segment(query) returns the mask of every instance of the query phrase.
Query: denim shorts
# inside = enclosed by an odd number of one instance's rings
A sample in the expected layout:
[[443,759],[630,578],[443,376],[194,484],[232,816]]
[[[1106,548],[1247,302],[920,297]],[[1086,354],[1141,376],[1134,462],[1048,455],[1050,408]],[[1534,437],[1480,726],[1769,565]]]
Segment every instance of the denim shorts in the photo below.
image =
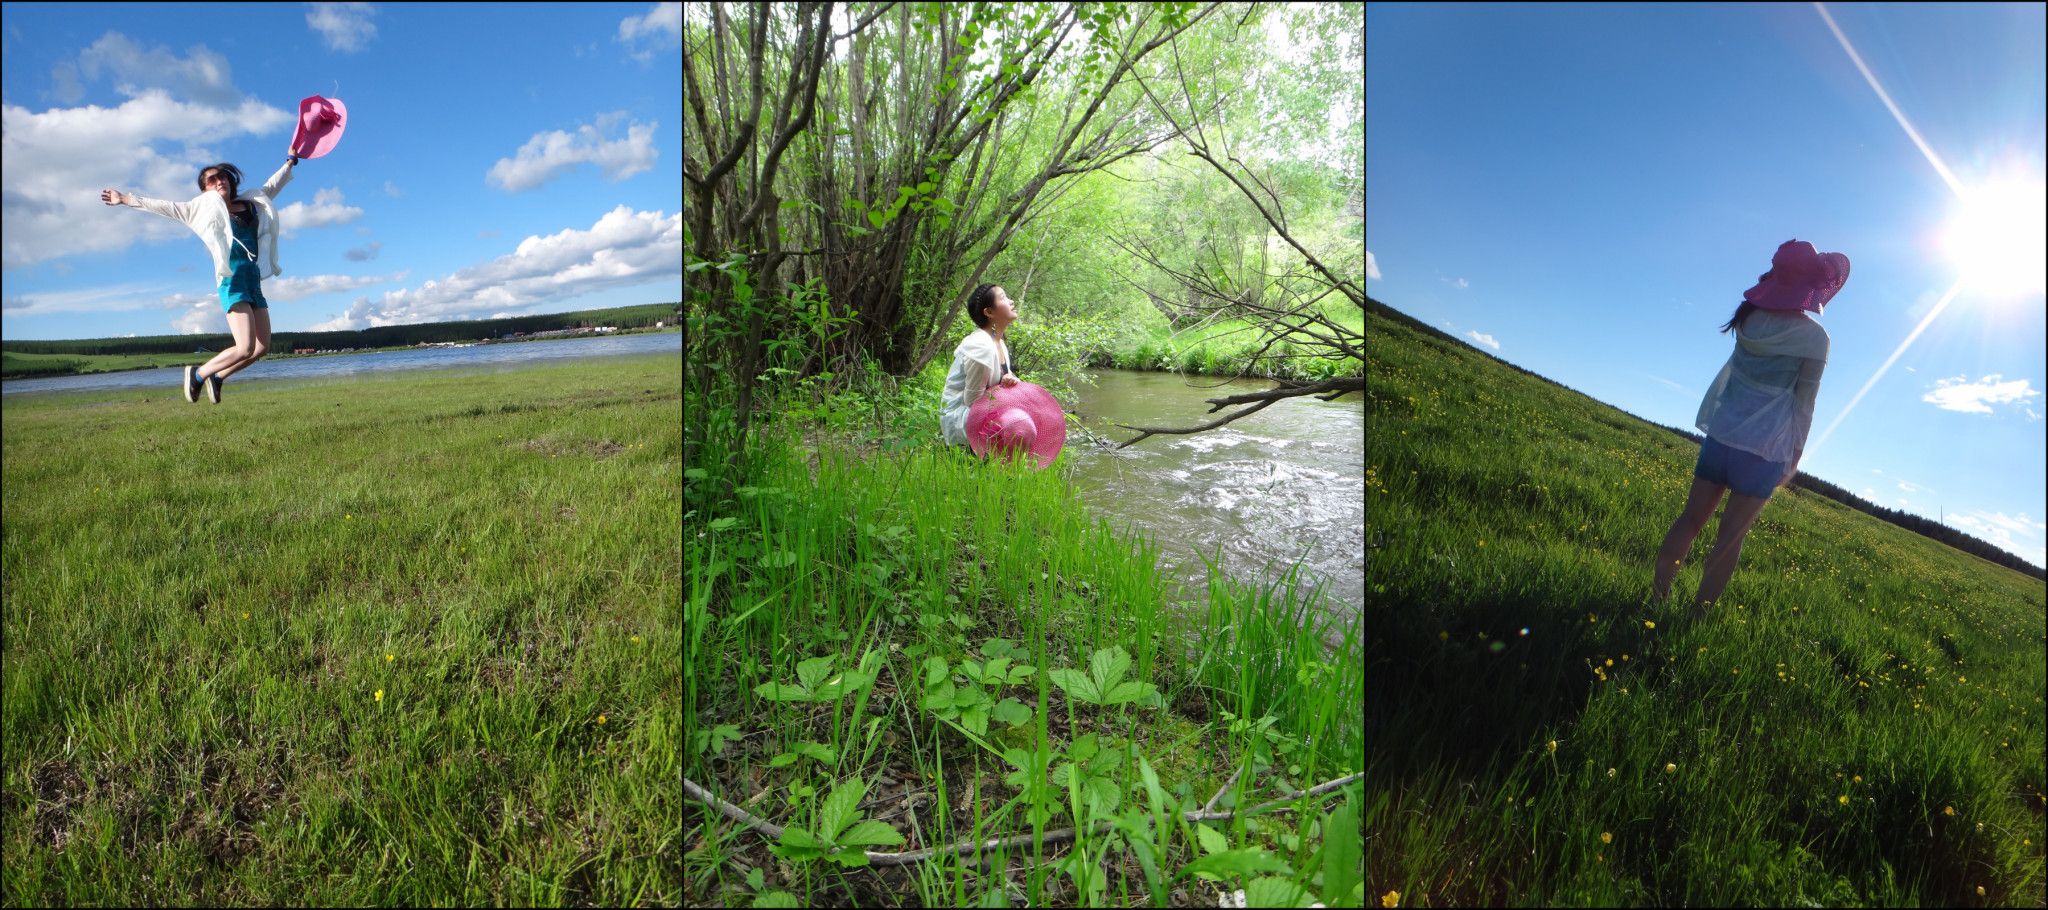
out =
[[1727,446],[1710,437],[1704,438],[1694,472],[1695,476],[1729,488],[1737,493],[1764,498],[1769,498],[1785,475],[1789,464],[1785,462],[1773,462],[1754,454]]

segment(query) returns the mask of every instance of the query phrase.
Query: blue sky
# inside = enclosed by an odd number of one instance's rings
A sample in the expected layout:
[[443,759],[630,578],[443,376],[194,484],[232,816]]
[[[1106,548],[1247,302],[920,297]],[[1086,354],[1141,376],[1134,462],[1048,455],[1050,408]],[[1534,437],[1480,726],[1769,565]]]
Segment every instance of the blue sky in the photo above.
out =
[[183,224],[136,209],[101,205],[103,187],[181,202],[195,197],[199,168],[222,160],[237,164],[251,189],[283,165],[302,97],[339,97],[350,116],[338,148],[301,164],[278,198],[280,275],[264,281],[275,330],[351,329],[680,300],[681,289],[680,3],[363,4],[6,3],[0,16],[0,49],[4,57],[4,299],[0,329],[6,338],[70,338],[227,331],[205,248]]
[[1851,257],[1852,277],[1819,319],[1833,340],[1803,470],[1883,505],[1946,521],[2038,564],[2044,563],[2044,373],[2048,373],[2043,280],[2044,4],[1367,4],[1367,229],[1369,293],[1500,357],[1652,421],[1690,430],[1703,393],[1734,344],[1719,331],[1782,241],[1797,238]]

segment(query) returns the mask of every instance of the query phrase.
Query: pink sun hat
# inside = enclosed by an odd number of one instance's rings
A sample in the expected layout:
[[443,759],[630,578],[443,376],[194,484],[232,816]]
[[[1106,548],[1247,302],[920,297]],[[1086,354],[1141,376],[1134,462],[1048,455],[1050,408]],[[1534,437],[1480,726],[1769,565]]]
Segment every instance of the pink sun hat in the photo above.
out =
[[337,99],[329,99],[315,95],[301,100],[297,127],[291,145],[292,154],[301,159],[318,158],[328,153],[337,145],[346,125],[347,113],[345,106]]
[[1064,412],[1055,398],[1039,385],[1021,381],[1013,386],[993,385],[971,403],[966,420],[967,442],[974,455],[986,455],[991,448],[1006,452],[1027,452],[1037,458],[1040,470],[1049,466],[1063,447],[1066,431]]
[[1743,293],[1743,298],[1761,308],[1775,310],[1820,312],[1847,281],[1850,271],[1850,259],[1840,252],[1819,253],[1810,242],[1794,239],[1781,244],[1773,257],[1771,270],[1760,277],[1759,283]]

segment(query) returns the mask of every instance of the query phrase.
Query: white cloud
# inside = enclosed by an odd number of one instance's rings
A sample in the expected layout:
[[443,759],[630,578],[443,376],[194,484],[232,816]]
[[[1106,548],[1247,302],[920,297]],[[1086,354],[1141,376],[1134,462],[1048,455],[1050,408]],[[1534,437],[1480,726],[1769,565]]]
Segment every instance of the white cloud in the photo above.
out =
[[2022,379],[2000,382],[2001,374],[1990,374],[1973,383],[1968,381],[1966,374],[1954,378],[1939,380],[1934,390],[1923,396],[1922,401],[1933,403],[1942,409],[1967,413],[1994,413],[1989,404],[2019,402],[2024,407],[2041,392],[2030,388],[2030,380]]
[[[175,100],[163,89],[151,88],[116,107],[59,108],[37,113],[13,104],[0,105],[0,159],[5,159],[0,189],[5,204],[0,209],[0,265],[9,270],[76,254],[121,251],[139,242],[190,241],[191,232],[180,223],[132,208],[106,206],[99,200],[100,189],[113,188],[149,197],[185,201],[201,193],[195,179],[202,168],[223,158],[214,144],[243,135],[282,134],[292,122],[291,113],[249,99],[229,107]],[[262,181],[269,173],[245,174],[245,181]]]
[[[379,276],[319,275],[300,278],[290,278],[280,275],[262,281],[263,296],[273,307],[321,294],[344,292],[368,285],[403,281],[408,273],[402,271],[391,275]],[[182,310],[179,315],[171,319],[170,325],[178,334],[215,334],[229,332],[228,327],[216,293],[181,293],[163,297],[161,305]]]
[[1901,480],[1898,484],[1899,489],[1908,493],[1918,493],[1924,490],[1931,491],[1910,482]]
[[1467,331],[1467,335],[1480,343],[1490,347],[1496,350],[1500,350],[1500,345],[1493,336],[1481,333],[1476,330]]
[[194,45],[182,60],[167,47],[143,48],[121,33],[109,32],[79,54],[75,64],[60,64],[60,100],[71,103],[82,97],[83,83],[97,81],[103,76],[112,80],[115,92],[131,99],[151,89],[162,89],[173,96],[193,99],[210,105],[225,106],[236,104],[242,94],[232,85],[231,66],[226,58],[202,45]]
[[680,279],[682,255],[680,214],[635,211],[621,205],[606,213],[588,229],[568,229],[547,237],[529,236],[507,255],[456,271],[415,288],[386,292],[378,298],[360,298],[344,313],[310,329],[320,331],[477,318],[480,313],[515,311],[552,301],[613,288],[630,287],[672,277]]
[[393,198],[400,198],[403,194],[392,181],[387,180],[384,185],[383,189],[386,194]]
[[1469,286],[1467,281],[1462,278],[1450,279],[1440,279],[1458,289],[1465,289]]
[[1950,522],[1959,528],[1992,544],[2027,559],[2036,565],[2042,565],[2048,561],[2044,556],[2048,551],[2042,544],[2044,532],[2048,532],[2048,525],[2032,518],[2025,512],[2012,516],[1999,512],[1974,511],[1950,516]]
[[1367,250],[1366,261],[1367,276],[1369,280],[1380,280],[1382,276],[1377,266],[1376,259],[1371,251]]
[[319,33],[326,47],[331,50],[347,52],[361,51],[376,34],[376,26],[369,20],[378,12],[372,4],[359,2],[318,2],[310,4],[305,17],[308,27]]
[[596,116],[594,124],[580,126],[574,135],[557,130],[536,134],[519,149],[514,158],[498,160],[487,174],[487,183],[512,192],[531,190],[547,182],[563,171],[585,162],[598,165],[608,179],[615,182],[652,168],[659,154],[652,139],[658,123],[642,124],[636,121],[628,125],[625,138],[610,140],[605,137],[626,116],[622,111]]
[[657,51],[680,48],[682,28],[681,2],[663,2],[654,4],[645,15],[623,19],[619,25],[617,40],[633,49],[629,55],[643,63],[651,60]]

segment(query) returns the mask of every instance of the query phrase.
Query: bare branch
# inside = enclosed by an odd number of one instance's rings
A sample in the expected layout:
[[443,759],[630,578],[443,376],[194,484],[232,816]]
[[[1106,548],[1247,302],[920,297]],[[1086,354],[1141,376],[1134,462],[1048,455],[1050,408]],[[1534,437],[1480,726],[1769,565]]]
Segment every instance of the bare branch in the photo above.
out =
[[1364,382],[1361,376],[1337,378],[1314,384],[1293,383],[1281,380],[1281,386],[1262,392],[1205,399],[1212,404],[1211,413],[1231,404],[1252,402],[1256,403],[1210,423],[1188,428],[1161,428],[1141,427],[1117,424],[1121,428],[1138,431],[1142,434],[1116,447],[1125,448],[1154,435],[1187,435],[1215,429],[1247,416],[1283,399],[1313,395],[1322,396],[1321,400],[1330,401],[1344,394],[1363,390]]

